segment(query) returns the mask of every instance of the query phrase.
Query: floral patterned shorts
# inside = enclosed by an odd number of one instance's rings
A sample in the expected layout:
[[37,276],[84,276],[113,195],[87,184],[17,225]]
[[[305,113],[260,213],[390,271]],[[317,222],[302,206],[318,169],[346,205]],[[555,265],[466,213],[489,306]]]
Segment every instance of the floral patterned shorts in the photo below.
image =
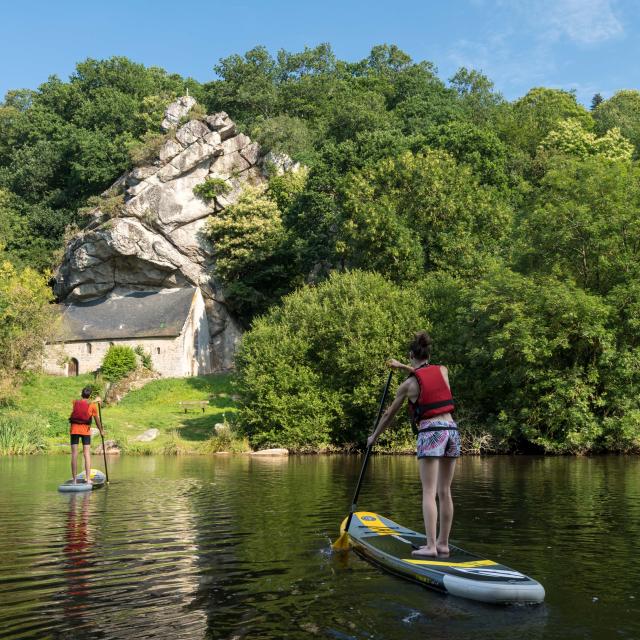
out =
[[451,421],[439,420],[422,420],[419,425],[419,431],[417,439],[416,455],[418,459],[428,457],[460,457],[460,438],[456,423]]

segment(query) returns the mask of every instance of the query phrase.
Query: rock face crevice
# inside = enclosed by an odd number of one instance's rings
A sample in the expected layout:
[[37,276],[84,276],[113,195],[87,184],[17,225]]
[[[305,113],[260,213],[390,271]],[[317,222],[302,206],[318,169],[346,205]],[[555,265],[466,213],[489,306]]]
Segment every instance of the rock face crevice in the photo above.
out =
[[[133,168],[118,179],[104,194],[110,198],[121,197],[125,202],[114,218],[98,208],[93,211],[89,223],[67,245],[62,263],[56,272],[54,290],[59,300],[67,302],[94,299],[131,290],[144,290],[192,286],[200,287],[204,297],[212,339],[211,350],[214,370],[231,369],[236,344],[241,334],[240,326],[225,307],[220,285],[214,278],[215,248],[205,235],[206,219],[235,202],[246,184],[257,185],[266,183],[265,165],[273,170],[273,154],[264,155],[257,143],[238,131],[235,124],[225,112],[186,122],[162,146],[156,158],[146,165]],[[187,96],[179,99],[167,108],[162,127],[172,131],[196,102]],[[207,202],[196,196],[192,190],[208,178],[223,179],[229,184],[228,192]],[[274,163],[290,170],[290,159]]]

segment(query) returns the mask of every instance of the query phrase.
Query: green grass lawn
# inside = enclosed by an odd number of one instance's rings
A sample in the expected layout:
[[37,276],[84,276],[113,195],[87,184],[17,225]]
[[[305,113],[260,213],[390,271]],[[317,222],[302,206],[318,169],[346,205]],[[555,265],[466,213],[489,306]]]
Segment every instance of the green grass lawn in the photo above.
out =
[[[249,447],[244,439],[231,437],[222,438],[215,435],[214,424],[227,422],[235,412],[231,374],[216,374],[205,376],[154,380],[140,390],[132,391],[118,404],[101,408],[107,438],[115,440],[125,453],[192,453],[222,450],[241,450]],[[9,410],[13,416],[39,416],[46,425],[46,435],[50,450],[66,451],[61,445],[68,443],[68,420],[73,400],[80,397],[82,387],[93,382],[93,375],[83,375],[72,378],[38,375],[22,387],[16,406]],[[157,438],[150,443],[137,442],[135,438],[151,427],[161,431]],[[206,408],[191,408],[185,413],[179,401],[208,401]]]

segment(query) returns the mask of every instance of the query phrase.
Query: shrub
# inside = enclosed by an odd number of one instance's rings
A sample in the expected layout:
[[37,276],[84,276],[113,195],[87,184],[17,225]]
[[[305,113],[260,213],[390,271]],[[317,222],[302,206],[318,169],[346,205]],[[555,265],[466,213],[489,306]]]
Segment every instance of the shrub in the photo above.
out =
[[162,134],[151,131],[147,131],[141,140],[137,140],[132,143],[129,148],[129,157],[132,163],[136,166],[140,166],[148,164],[157,159],[161,148],[169,138],[171,134]]
[[213,201],[216,196],[225,195],[232,189],[226,180],[219,178],[207,178],[204,182],[197,185],[193,188],[193,193],[207,202]]
[[144,351],[143,345],[137,345],[134,350],[135,354],[140,357],[141,363],[144,368],[148,370],[153,370],[152,357],[150,353]]
[[167,441],[162,448],[162,455],[181,455],[189,453],[187,443],[181,437],[177,430],[175,429],[169,432]]
[[613,337],[607,327],[611,311],[598,296],[588,294],[571,283],[546,276],[522,276],[503,267],[489,270],[481,282],[464,285],[451,278],[448,296],[441,296],[434,288],[433,278],[425,280],[420,297],[429,301],[429,315],[434,318],[434,341],[442,350],[442,359],[453,371],[453,389],[461,415],[467,418],[464,428],[472,439],[483,438],[484,428],[496,438],[490,446],[514,449],[537,447],[551,453],[580,453],[598,448],[602,435],[602,414],[606,392],[603,375],[613,355]]
[[[116,218],[122,215],[125,211],[125,202],[123,194],[116,194],[107,196],[99,195],[89,197],[86,202],[86,206],[79,209],[80,215],[89,215],[98,209],[110,218]],[[69,231],[69,240],[78,231],[72,227]]]
[[181,117],[178,126],[181,126],[186,123],[193,120],[201,120],[205,118],[207,114],[205,107],[199,103],[195,103],[188,113]]
[[[245,334],[238,354],[239,388],[242,399],[239,415],[254,446],[285,446],[300,450],[314,450],[363,442],[370,428],[386,373],[383,364],[388,357],[406,358],[406,340],[415,329],[426,328],[432,335],[435,347],[433,361],[447,364],[467,451],[533,450],[551,453],[581,453],[603,449],[634,452],[640,445],[640,404],[634,391],[640,387],[640,351],[636,346],[624,354],[615,348],[616,336],[609,324],[616,308],[571,283],[549,276],[524,276],[499,264],[487,265],[483,279],[474,283],[444,273],[431,273],[408,289],[393,284],[378,275],[360,272],[335,275],[318,287],[302,289],[285,298],[283,306],[256,320],[251,331]],[[391,451],[410,447],[410,432],[404,426],[387,431],[380,442]]]
[[136,355],[133,349],[127,346],[112,345],[108,350],[103,360],[101,367],[102,376],[107,380],[111,382],[116,382],[126,377],[126,375],[135,370],[137,366]]
[[123,454],[129,455],[148,456],[154,455],[156,452],[152,445],[148,443],[137,442],[130,438],[115,439],[117,444]]
[[202,444],[199,449],[203,453],[215,453],[219,452],[238,453],[246,452],[250,450],[248,439],[237,429],[235,425],[230,424],[225,420],[224,424],[226,428],[217,431]]
[[[406,357],[406,343],[412,331],[426,327],[414,294],[391,283],[379,275],[359,272],[333,276],[320,286],[301,289],[285,298],[283,306],[256,320],[251,331],[244,335],[237,358],[241,403],[238,420],[245,426],[253,446],[283,446],[299,450],[319,450],[355,442],[362,443],[370,430],[387,373],[384,363],[390,357]],[[399,449],[398,431],[391,438],[393,446]]]

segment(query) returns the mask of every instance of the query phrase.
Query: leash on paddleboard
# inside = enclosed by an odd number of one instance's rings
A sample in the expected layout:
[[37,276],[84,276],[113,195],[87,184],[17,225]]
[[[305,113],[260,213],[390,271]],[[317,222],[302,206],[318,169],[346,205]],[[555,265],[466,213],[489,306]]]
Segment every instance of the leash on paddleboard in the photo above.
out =
[[98,408],[101,428],[100,433],[102,443],[103,455],[105,470],[106,482],[109,483],[108,469],[107,467],[106,450],[104,436],[103,437],[104,425],[102,420],[101,407],[101,402],[98,402]]
[[[348,529],[357,506],[357,502],[360,490],[371,452],[373,446],[368,446],[365,453],[365,457],[363,463],[358,480],[351,506],[350,512],[340,536],[332,546],[335,551],[347,551],[350,547],[349,542]],[[390,371],[388,377],[380,403],[377,417],[374,423],[374,432],[382,416],[393,373],[394,372]]]

